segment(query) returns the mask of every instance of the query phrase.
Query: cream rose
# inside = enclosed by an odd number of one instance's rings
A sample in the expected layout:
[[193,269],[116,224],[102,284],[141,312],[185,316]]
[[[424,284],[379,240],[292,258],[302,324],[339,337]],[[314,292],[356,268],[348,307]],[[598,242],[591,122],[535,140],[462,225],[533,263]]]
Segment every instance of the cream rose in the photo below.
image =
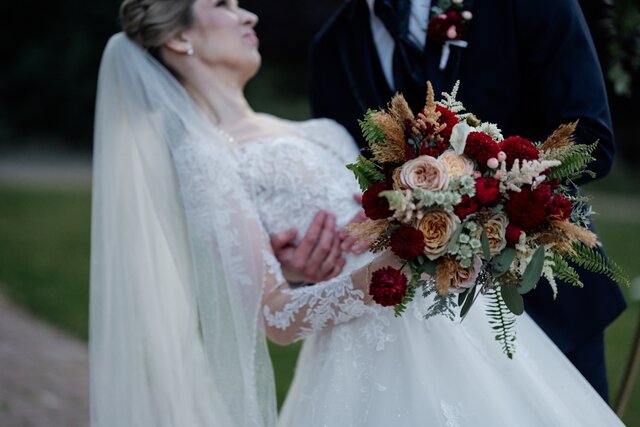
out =
[[[501,252],[505,248],[507,243],[506,238],[506,229],[509,223],[508,219],[505,214],[499,213],[489,219],[485,225],[485,229],[487,233],[490,251],[491,255],[495,255]],[[481,235],[482,229],[479,229],[479,233],[478,238],[481,239]]]
[[438,159],[447,166],[447,169],[450,176],[472,175],[474,170],[474,166],[472,161],[468,157],[463,154],[461,155],[456,154],[454,150],[446,150]]
[[400,174],[400,182],[407,187],[413,189],[419,189],[435,191],[441,191],[447,189],[449,182],[449,176],[447,166],[438,160],[430,156],[424,155],[407,162],[403,165]]
[[436,267],[436,287],[441,295],[448,293],[459,293],[473,286],[482,266],[482,260],[477,256],[474,257],[473,264],[470,268],[463,268],[455,258],[451,256],[445,256],[438,263]]
[[425,239],[425,245],[424,254],[431,260],[436,259],[446,253],[448,247],[450,243],[452,236],[459,225],[460,221],[456,215],[439,209],[426,212],[418,224],[418,229],[423,232]]

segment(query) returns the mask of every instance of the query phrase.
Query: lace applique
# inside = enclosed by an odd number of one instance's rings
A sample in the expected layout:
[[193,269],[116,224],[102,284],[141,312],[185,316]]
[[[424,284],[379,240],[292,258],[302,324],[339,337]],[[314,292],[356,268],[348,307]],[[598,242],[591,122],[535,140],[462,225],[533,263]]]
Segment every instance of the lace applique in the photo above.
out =
[[269,306],[265,305],[263,309],[263,316],[269,326],[283,330],[289,328],[298,314],[302,309],[306,310],[302,319],[305,324],[297,334],[296,341],[308,335],[319,331],[326,327],[330,322],[335,325],[360,316],[365,312],[364,296],[362,291],[353,289],[350,276],[346,275],[323,283],[295,289],[284,289],[280,291],[290,297],[289,302],[284,305],[281,310],[272,312]]
[[463,426],[462,422],[464,417],[463,415],[462,406],[460,403],[456,404],[449,404],[445,401],[441,400],[440,404],[443,415],[446,421],[446,427],[461,427]]

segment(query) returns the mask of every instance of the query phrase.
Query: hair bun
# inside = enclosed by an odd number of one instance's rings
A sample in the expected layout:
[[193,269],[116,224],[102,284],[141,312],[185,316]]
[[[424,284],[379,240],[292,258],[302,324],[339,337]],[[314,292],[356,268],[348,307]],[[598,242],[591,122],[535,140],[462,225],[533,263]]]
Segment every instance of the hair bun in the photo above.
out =
[[192,22],[191,6],[195,0],[124,0],[120,8],[120,17],[122,28],[129,38],[145,49],[150,50],[158,49],[169,39],[179,32],[190,26]]

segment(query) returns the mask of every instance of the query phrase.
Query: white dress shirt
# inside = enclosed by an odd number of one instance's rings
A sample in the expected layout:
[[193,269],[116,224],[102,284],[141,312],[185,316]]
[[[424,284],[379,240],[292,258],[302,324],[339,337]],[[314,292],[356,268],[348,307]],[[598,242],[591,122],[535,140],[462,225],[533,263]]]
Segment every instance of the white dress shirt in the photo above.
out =
[[[395,43],[393,39],[380,19],[375,15],[374,8],[374,0],[367,0],[370,12],[370,23],[373,37],[377,50],[383,72],[390,88],[395,89],[393,74],[393,54]],[[426,40],[426,30],[428,22],[431,0],[411,0],[411,11],[409,23],[409,33],[419,47],[424,47]]]

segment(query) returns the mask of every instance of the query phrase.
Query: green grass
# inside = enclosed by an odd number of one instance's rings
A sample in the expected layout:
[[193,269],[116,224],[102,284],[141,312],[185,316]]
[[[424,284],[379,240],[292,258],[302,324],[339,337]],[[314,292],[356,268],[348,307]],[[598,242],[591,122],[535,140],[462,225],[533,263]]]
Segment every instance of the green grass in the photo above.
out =
[[[87,338],[88,300],[90,207],[90,195],[88,190],[43,190],[0,186],[0,285],[4,293],[36,315],[83,339]],[[636,260],[640,249],[637,239],[640,234],[640,216],[624,216],[622,221],[619,217],[603,215],[596,220],[599,232],[609,255],[628,270],[631,277],[640,276],[640,264]],[[608,329],[606,334],[608,366],[613,399],[620,381],[639,313],[637,302]],[[272,345],[271,350],[276,376],[279,403],[281,403],[292,378],[299,345],[284,347]],[[640,425],[640,383],[636,388],[624,421],[629,425]],[[617,212],[608,205],[606,212]]]

